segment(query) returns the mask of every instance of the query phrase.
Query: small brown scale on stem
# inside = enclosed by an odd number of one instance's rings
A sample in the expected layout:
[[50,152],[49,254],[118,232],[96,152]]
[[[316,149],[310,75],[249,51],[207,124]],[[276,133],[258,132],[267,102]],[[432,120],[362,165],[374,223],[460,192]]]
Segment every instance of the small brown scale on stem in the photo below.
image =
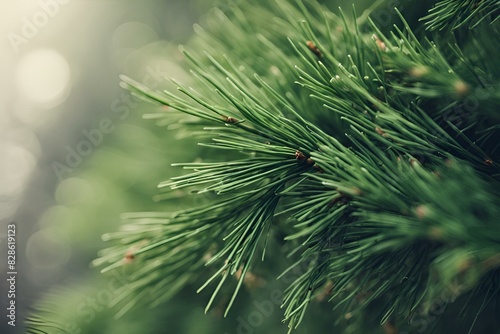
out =
[[302,153],[302,152],[297,150],[295,153],[295,159],[299,161],[300,162],[304,162],[308,165],[313,167],[316,170],[321,173],[324,173],[324,170],[320,169],[322,168],[318,166],[313,159],[309,158]]
[[375,35],[372,35],[372,37],[375,41],[380,51],[385,52],[387,51],[387,47],[386,44]]
[[128,264],[132,262],[133,262],[134,258],[135,258],[134,251],[130,249],[131,250],[128,250],[125,254],[124,258],[124,262]]
[[307,47],[319,58],[322,58],[323,56],[322,52],[319,49],[313,42],[309,40],[309,41],[306,42]]
[[125,264],[129,264],[133,262],[135,258],[136,252],[143,246],[148,244],[148,241],[145,239],[133,245],[126,251],[124,255],[123,260]]
[[375,130],[377,133],[383,137],[386,137],[384,138],[388,137],[388,134],[379,127],[376,127]]
[[416,215],[419,219],[423,219],[428,216],[429,212],[429,210],[427,206],[423,204],[422,204],[418,206],[414,209],[414,211]]
[[328,280],[325,285],[324,285],[320,294],[316,296],[316,300],[319,302],[321,302],[328,298],[328,296],[330,296],[334,288],[334,285],[332,281]]
[[235,124],[239,122],[239,120],[235,119],[236,118],[226,116],[222,116],[223,119],[225,123],[230,124]]
[[464,82],[460,80],[454,84],[454,88],[456,93],[458,97],[463,97],[469,93],[470,89],[470,87]]
[[301,152],[297,150],[295,153],[295,157],[297,159],[295,160],[302,161],[306,160],[306,156]]

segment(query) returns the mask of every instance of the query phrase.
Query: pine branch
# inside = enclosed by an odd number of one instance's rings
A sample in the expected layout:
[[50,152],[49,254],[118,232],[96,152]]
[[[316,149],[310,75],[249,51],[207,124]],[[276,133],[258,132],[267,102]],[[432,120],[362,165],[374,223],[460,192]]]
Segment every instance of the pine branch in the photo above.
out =
[[[463,130],[451,124],[452,130],[464,138],[455,139],[432,112],[422,109],[427,105],[445,109],[468,96],[472,86],[452,70],[448,54],[441,53],[437,45],[427,40],[425,48],[404,21],[405,32],[397,28],[391,38],[384,36],[373,23],[360,25],[342,15],[340,33],[335,34],[331,29],[333,14],[326,13],[326,29],[314,29],[306,23],[296,23],[297,15],[304,15],[307,23],[313,19],[303,4],[296,8],[284,2],[277,3],[289,21],[278,21],[297,57],[278,52],[272,55],[274,63],[287,70],[297,63],[299,89],[290,90],[277,83],[297,74],[271,70],[276,79],[267,80],[270,70],[242,55],[283,49],[268,38],[249,32],[247,19],[235,10],[236,21],[229,21],[219,12],[222,27],[255,43],[252,50],[237,48],[232,56],[220,54],[239,36],[232,36],[224,43],[208,36],[209,44],[218,45],[202,55],[184,51],[201,86],[193,89],[180,86],[179,91],[191,101],[172,93],[160,94],[124,77],[125,87],[158,103],[218,125],[204,128],[217,137],[203,146],[243,153],[244,159],[181,165],[194,172],[161,184],[172,188],[201,187],[196,193],[215,192],[218,196],[233,195],[231,200],[218,200],[207,218],[208,207],[180,213],[167,224],[177,225],[178,216],[189,223],[174,229],[176,236],[157,232],[160,254],[169,254],[178,246],[196,238],[206,242],[197,244],[192,254],[195,259],[216,240],[220,249],[208,263],[224,260],[223,264],[202,288],[221,275],[221,280],[208,304],[207,309],[227,278],[242,269],[239,282],[227,309],[227,313],[250,266],[256,248],[274,218],[286,213],[296,224],[297,232],[286,239],[301,241],[302,255],[291,268],[301,265],[307,269],[290,287],[285,298],[285,318],[293,329],[300,323],[313,296],[329,280],[334,282],[333,300],[346,305],[345,312],[358,312],[375,300],[385,299],[387,303],[381,322],[397,314],[411,314],[420,306],[431,302],[441,290],[449,290],[458,295],[478,287],[482,278],[498,267],[484,266],[499,255],[498,238],[478,233],[470,243],[470,232],[496,227],[498,195],[480,178],[495,177],[496,164],[487,163],[490,155],[476,145],[464,146],[462,139],[472,143]],[[320,113],[303,102],[305,90],[323,106],[322,113],[331,113],[330,120],[339,117],[350,125],[346,141],[330,129],[312,125]],[[150,252],[151,246],[140,251],[153,260],[161,255]],[[463,200],[466,192],[472,192],[478,201]],[[266,75],[247,76],[253,67]],[[303,108],[315,112],[303,117],[299,111]],[[458,160],[449,167],[444,161],[453,157]],[[180,271],[196,273],[198,267],[185,268]],[[415,158],[416,153],[425,161],[425,168]],[[464,57],[457,48],[451,55]],[[200,229],[211,232],[201,238]],[[279,201],[285,210],[276,212]],[[144,271],[144,278],[153,275]],[[144,286],[153,286],[146,279]],[[114,237],[124,240],[120,233]]]
[[[271,8],[235,7],[228,16],[216,10],[206,30],[196,27],[199,36],[182,51],[193,73],[193,86],[178,84],[178,91],[156,92],[124,76],[122,86],[156,104],[163,111],[148,116],[172,125],[174,115],[187,115],[174,125],[205,140],[200,144],[211,153],[198,162],[175,164],[190,172],[159,184],[161,188],[190,190],[193,196],[213,195],[210,204],[172,213],[134,214],[121,231],[105,236],[116,245],[104,250],[94,264],[108,270],[129,266],[133,282],[124,286],[114,303],[122,305],[120,315],[139,302],[161,303],[204,273],[204,266],[217,265],[199,291],[218,280],[207,306],[207,311],[231,275],[238,280],[226,310],[227,315],[250,269],[258,265],[257,248],[265,247],[270,230],[280,228],[276,222],[284,222],[294,230],[283,229],[286,241],[295,248],[290,256],[295,262],[287,271],[300,268],[300,274],[289,287],[284,298],[285,318],[291,330],[300,324],[309,305],[331,281],[330,301],[348,317],[359,316],[377,302],[383,305],[378,321],[391,330],[394,319],[410,318],[423,308],[424,313],[443,290],[455,298],[467,295],[485,298],[478,310],[469,302],[470,312],[479,312],[491,301],[500,298],[498,285],[500,232],[497,219],[500,214],[498,127],[498,93],[485,95],[476,111],[458,123],[449,118],[483,87],[498,87],[498,76],[484,80],[480,74],[498,71],[498,61],[492,59],[482,62],[484,51],[466,52],[484,40],[477,36],[451,44],[448,38],[436,38],[434,42],[408,25],[402,17],[390,35],[384,35],[373,22],[357,15],[334,14],[315,2],[293,4],[279,0]],[[451,20],[437,13],[456,1],[441,2],[427,18],[434,29]],[[474,21],[475,30],[490,29],[490,36],[497,34],[495,19]],[[495,1],[482,1],[475,12],[495,16]],[[473,19],[464,19],[458,7],[452,29],[458,29]]]

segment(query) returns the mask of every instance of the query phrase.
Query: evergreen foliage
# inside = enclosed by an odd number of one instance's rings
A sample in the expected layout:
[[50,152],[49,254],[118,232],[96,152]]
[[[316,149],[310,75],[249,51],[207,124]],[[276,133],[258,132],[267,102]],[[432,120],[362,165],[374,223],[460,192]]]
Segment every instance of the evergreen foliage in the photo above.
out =
[[[500,301],[500,198],[499,147],[500,65],[497,56],[499,1],[441,1],[434,5],[420,23],[425,29],[410,26],[398,10],[392,18],[395,25],[389,31],[369,17],[376,6],[359,15],[353,6],[351,13],[329,9],[313,1],[293,2],[278,0],[268,5],[232,5],[230,11],[213,10],[205,27],[195,26],[196,36],[182,51],[194,78],[190,85],[175,82],[179,90],[157,92],[125,76],[122,85],[134,94],[159,105],[157,113],[144,116],[188,136],[197,136],[205,153],[199,161],[176,164],[187,172],[158,185],[162,191],[189,190],[188,196],[208,198],[207,204],[173,212],[132,213],[126,216],[129,222],[119,231],[103,236],[111,245],[92,263],[106,271],[137,263],[113,304],[119,305],[119,316],[139,303],[161,304],[190,284],[210,273],[198,291],[212,289],[206,311],[237,277],[224,313],[228,314],[243,285],[269,257],[290,258],[293,264],[283,274],[296,269],[300,273],[288,288],[283,299],[284,319],[291,331],[301,323],[311,302],[327,294],[338,323],[357,323],[353,328],[346,325],[345,332],[365,333],[373,324],[365,319],[371,313],[389,334],[408,329],[413,318],[430,312],[435,302],[446,296],[446,305],[458,300],[463,310],[453,314],[470,316],[470,330],[483,310],[497,308]],[[292,253],[270,254],[265,245],[279,234]]]

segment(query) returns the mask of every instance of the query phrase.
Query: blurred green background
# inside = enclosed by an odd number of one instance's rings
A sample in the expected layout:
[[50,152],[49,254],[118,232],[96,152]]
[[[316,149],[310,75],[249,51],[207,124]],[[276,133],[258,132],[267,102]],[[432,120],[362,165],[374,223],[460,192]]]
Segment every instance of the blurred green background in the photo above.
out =
[[[105,297],[114,292],[107,285],[110,281],[89,268],[89,264],[103,245],[101,234],[118,229],[121,222],[119,216],[123,211],[161,210],[164,205],[154,201],[157,182],[172,175],[168,165],[180,156],[180,147],[174,144],[173,135],[141,119],[145,106],[130,99],[129,94],[119,87],[118,75],[122,73],[160,85],[167,81],[165,77],[183,75],[175,64],[177,44],[186,42],[192,33],[192,24],[210,6],[190,1],[114,1],[43,0],[37,1],[0,1],[0,8],[0,60],[1,87],[0,92],[0,218],[1,222],[0,241],[4,248],[8,222],[17,222],[17,325],[15,329],[0,321],[0,333],[23,332],[22,321],[37,300],[56,287],[67,287],[68,304],[57,308],[67,316],[69,327],[80,315],[79,326],[84,333],[142,332],[144,327],[124,331],[122,322],[109,319]],[[6,308],[5,260],[1,260],[2,275],[2,310]],[[140,312],[142,320],[147,318],[145,312]],[[85,298],[97,298],[95,304]]]

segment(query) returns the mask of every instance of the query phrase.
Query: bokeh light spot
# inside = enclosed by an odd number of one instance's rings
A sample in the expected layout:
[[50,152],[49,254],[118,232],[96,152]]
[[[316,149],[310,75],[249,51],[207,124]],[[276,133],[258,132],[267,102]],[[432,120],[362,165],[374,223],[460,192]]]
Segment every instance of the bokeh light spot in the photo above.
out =
[[21,59],[17,68],[16,79],[17,88],[22,95],[31,101],[43,107],[51,108],[63,102],[67,96],[70,85],[70,66],[63,56],[54,50],[50,49],[39,49],[28,54]]

